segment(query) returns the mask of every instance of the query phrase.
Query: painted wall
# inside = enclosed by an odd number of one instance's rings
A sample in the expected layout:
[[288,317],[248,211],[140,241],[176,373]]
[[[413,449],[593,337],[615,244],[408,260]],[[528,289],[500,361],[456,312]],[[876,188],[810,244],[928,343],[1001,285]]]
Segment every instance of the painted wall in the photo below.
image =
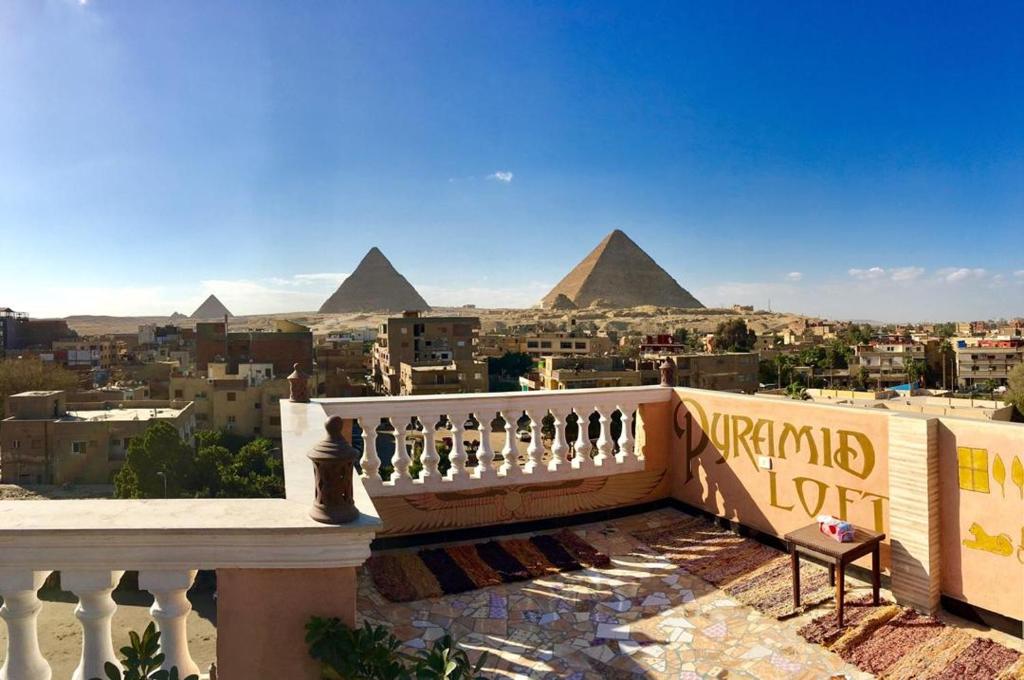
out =
[[939,453],[941,500],[941,547],[942,563],[941,584],[943,594],[1019,619],[1024,618],[1024,424],[975,422],[943,417],[939,427]]
[[[673,498],[777,537],[813,522],[818,514],[830,514],[867,528],[888,532],[888,418],[884,413],[766,398],[678,388],[672,406],[672,446],[670,472]],[[888,546],[883,544],[883,566],[888,564]]]

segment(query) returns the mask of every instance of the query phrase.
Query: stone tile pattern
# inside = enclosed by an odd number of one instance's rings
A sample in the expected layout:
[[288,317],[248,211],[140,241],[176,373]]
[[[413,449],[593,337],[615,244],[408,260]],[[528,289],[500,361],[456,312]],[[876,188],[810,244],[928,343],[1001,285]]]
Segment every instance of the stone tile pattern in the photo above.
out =
[[681,569],[631,534],[675,524],[689,516],[667,508],[618,520],[573,527],[582,539],[613,558],[609,567],[543,576],[533,580],[406,603],[389,602],[378,593],[364,569],[359,581],[359,612],[361,619],[391,627],[409,650],[424,648],[448,631],[475,657],[485,650],[491,654],[484,674],[497,678],[568,678],[572,680],[619,678],[792,678],[869,677],[826,649],[799,638],[795,630],[803,621],[778,621],[744,605],[710,583]]

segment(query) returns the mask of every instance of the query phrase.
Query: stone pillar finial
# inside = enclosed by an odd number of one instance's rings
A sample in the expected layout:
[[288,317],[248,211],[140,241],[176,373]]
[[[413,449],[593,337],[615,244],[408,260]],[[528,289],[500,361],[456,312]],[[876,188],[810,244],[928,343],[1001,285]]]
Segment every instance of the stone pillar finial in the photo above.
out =
[[358,519],[359,513],[354,501],[354,467],[360,456],[359,452],[351,446],[342,433],[344,422],[340,416],[333,416],[325,422],[327,437],[316,445],[308,455],[314,466],[315,497],[310,516],[316,521],[328,524],[344,524]]
[[289,397],[290,401],[300,403],[308,403],[310,400],[309,395],[308,376],[302,372],[298,363],[293,364],[293,371],[287,378],[289,385]]
[[675,366],[671,360],[665,358],[660,365],[661,382],[660,383],[661,386],[671,387],[675,386]]

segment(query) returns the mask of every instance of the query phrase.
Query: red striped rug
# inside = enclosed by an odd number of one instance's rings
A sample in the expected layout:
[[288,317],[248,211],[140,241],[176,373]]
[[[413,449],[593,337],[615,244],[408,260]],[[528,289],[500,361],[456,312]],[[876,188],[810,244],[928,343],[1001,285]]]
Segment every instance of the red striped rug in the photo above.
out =
[[523,581],[541,576],[587,568],[609,566],[610,558],[568,529],[554,534],[543,534],[524,539],[493,540],[481,543],[422,549],[416,552],[394,552],[373,554],[367,563],[370,575],[377,590],[387,599],[396,602],[405,602],[459,593],[504,583]]

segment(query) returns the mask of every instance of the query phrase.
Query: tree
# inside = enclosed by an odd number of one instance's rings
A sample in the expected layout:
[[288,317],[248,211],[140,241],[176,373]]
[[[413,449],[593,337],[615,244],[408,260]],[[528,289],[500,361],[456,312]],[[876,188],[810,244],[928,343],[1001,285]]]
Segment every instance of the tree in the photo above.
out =
[[1024,417],[1024,364],[1019,364],[1009,373],[1008,380],[1008,389],[1004,396],[1005,403],[1014,405],[1019,415]]
[[920,359],[911,359],[906,366],[906,371],[909,384],[917,383],[921,377],[925,375],[926,371],[926,365],[924,361]]
[[51,365],[34,358],[29,359],[14,359],[0,360],[0,419],[4,417],[7,397],[21,392],[35,390],[73,390],[79,386],[80,380],[78,375],[61,367]]
[[115,477],[115,495],[119,498],[164,498],[166,488],[166,497],[180,497],[194,477],[194,462],[192,448],[180,438],[178,431],[167,422],[157,421],[150,425],[142,436],[133,439],[129,446],[125,464]]
[[528,354],[520,352],[507,352],[501,357],[492,357],[488,358],[488,372],[492,375],[498,375],[503,377],[516,379],[528,373],[533,369],[534,361],[532,357]]
[[732,319],[719,323],[714,334],[715,348],[722,351],[733,352],[750,352],[756,341],[756,334],[746,326],[746,322],[742,319]]

